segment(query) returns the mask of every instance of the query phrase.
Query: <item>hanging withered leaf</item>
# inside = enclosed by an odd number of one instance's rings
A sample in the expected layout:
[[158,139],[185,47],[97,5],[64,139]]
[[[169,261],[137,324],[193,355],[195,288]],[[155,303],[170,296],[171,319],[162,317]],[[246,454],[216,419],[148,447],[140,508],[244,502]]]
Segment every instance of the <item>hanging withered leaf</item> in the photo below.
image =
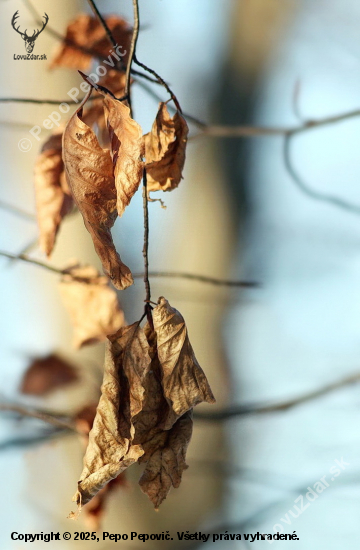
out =
[[143,330],[139,327],[139,323],[135,323],[120,330],[113,338],[113,342],[108,345],[106,351],[102,392],[92,430],[89,435],[89,442],[84,459],[84,467],[78,483],[78,489],[73,498],[80,507],[90,501],[93,496],[112,479],[116,477],[139,458],[144,452],[140,445],[132,445],[134,433],[133,417],[141,411],[144,394],[142,380],[150,365],[150,358],[147,351],[147,342]]
[[150,132],[144,136],[147,179],[147,186],[148,192],[156,191],[160,190],[165,191],[170,191],[176,188],[179,184],[182,178],[182,173],[185,161],[185,155],[188,132],[188,126],[182,114],[177,111],[172,118],[169,114],[166,103],[160,103],[157,115]]
[[[87,527],[92,530],[99,530],[101,527],[101,523],[106,510],[108,498],[113,492],[118,490],[121,488],[126,489],[129,487],[129,483],[126,477],[126,472],[123,472],[117,477],[113,479],[99,491],[91,501],[84,506],[83,511],[84,522]],[[77,431],[85,436],[88,436],[93,424],[96,415],[97,403],[89,403],[76,413],[74,420]],[[86,449],[88,442],[88,437],[83,437],[82,440],[85,444]]]
[[125,209],[129,204],[133,196],[139,187],[142,177],[144,165],[142,158],[144,154],[144,145],[141,126],[131,118],[129,107],[120,101],[116,100],[108,90],[104,87],[99,87],[88,77],[79,71],[83,78],[101,94],[105,97],[103,101],[105,120],[110,139],[110,150],[113,164],[116,190],[117,192],[117,210],[120,217],[123,214]]
[[117,44],[117,48],[114,50],[110,43],[105,30],[97,18],[87,14],[80,14],[68,25],[65,37],[60,47],[52,60],[50,67],[65,67],[73,69],[88,70],[94,57],[104,59],[103,63],[106,68],[115,66],[119,61],[123,60],[123,66],[126,67],[131,42],[132,30],[124,19],[114,15],[106,17],[105,20]]
[[107,483],[135,461],[145,463],[146,467],[140,482],[141,487],[157,508],[166,497],[171,487],[179,487],[183,470],[187,467],[185,460],[186,450],[192,434],[192,408],[201,401],[214,402],[214,398],[206,378],[195,357],[189,341],[183,317],[164,298],[160,298],[158,305],[153,311],[154,331],[148,322],[143,330],[138,322],[109,337],[110,342],[107,348],[102,393],[84,460],[84,469],[81,475],[77,493],[74,497],[80,507],[87,502]]
[[191,408],[202,402],[214,403],[215,399],[209,385],[207,379],[196,358],[190,343],[185,322],[182,316],[164,297],[160,297],[157,305],[153,311],[153,320],[157,341],[157,352],[162,371],[162,384],[165,397],[176,414],[180,417]]
[[63,276],[59,285],[62,299],[65,306],[69,313],[74,330],[73,343],[76,348],[80,348],[85,345],[104,341],[108,335],[115,333],[124,325],[124,314],[120,307],[116,292],[109,286],[107,278],[99,274],[96,269],[90,266],[74,267],[69,269],[67,274]]
[[[105,119],[103,103],[103,97],[100,97],[93,100],[90,105],[84,109],[83,120],[89,127],[96,128],[98,138],[101,145],[106,148],[110,148],[110,138]],[[126,78],[125,73],[120,73],[114,70],[109,70],[106,75],[99,80],[98,84],[107,89],[115,96],[119,98],[125,96],[125,90]]]
[[117,217],[116,205],[117,199],[112,159],[109,150],[102,148],[94,132],[82,119],[83,107],[91,93],[91,89],[70,119],[65,129],[63,137],[63,159],[68,183],[73,197],[83,217],[85,225],[93,240],[95,249],[102,263],[104,271],[118,289],[124,289],[133,284],[133,279],[129,269],[122,261],[115,248],[110,231]]
[[178,419],[170,430],[158,433],[145,447],[145,453],[139,460],[139,462],[146,462],[146,467],[140,479],[139,483],[143,492],[148,495],[155,508],[158,509],[160,505],[166,497],[172,486],[177,489],[181,482],[183,471],[188,468],[186,461],[186,451],[192,435],[193,422],[191,409]]
[[51,255],[55,242],[56,236],[63,218],[70,212],[73,206],[73,200],[65,177],[62,156],[62,131],[55,133],[45,142],[37,159],[35,165],[34,176],[37,216],[40,233],[40,246],[47,256]]
[[74,366],[73,366],[64,359],[55,354],[51,354],[45,357],[34,359],[24,373],[20,388],[21,393],[29,395],[39,396],[43,396],[59,388],[78,381],[78,374]]

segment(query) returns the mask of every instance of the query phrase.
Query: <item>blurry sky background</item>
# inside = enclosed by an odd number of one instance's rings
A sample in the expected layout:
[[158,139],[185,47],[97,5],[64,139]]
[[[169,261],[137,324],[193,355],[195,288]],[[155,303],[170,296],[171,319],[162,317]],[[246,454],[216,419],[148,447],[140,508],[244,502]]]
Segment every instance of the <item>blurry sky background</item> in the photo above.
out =
[[[164,294],[185,317],[195,352],[211,383],[220,409],[226,405],[277,402],[300,396],[360,371],[360,215],[302,194],[284,167],[284,137],[262,137],[245,140],[198,137],[189,141],[185,178],[178,190],[164,196],[167,210],[150,203],[151,228],[150,265],[153,270],[178,270],[214,276],[257,281],[261,287],[245,291],[220,289],[177,280],[152,280],[153,298]],[[197,422],[181,487],[172,491],[157,515],[137,486],[138,468],[129,468],[132,488],[111,497],[103,529],[113,532],[148,532],[223,529],[245,532],[297,531],[297,548],[336,550],[345,544],[350,549],[358,547],[360,443],[358,433],[360,416],[358,387],[354,384],[289,410],[232,419],[222,423]],[[169,81],[185,111],[213,124],[249,124],[287,126],[360,108],[360,5],[354,0],[140,0],[142,26],[137,56]],[[97,395],[103,350],[101,345],[79,352],[72,351],[69,321],[57,294],[56,276],[29,265],[1,262],[1,397],[62,411],[76,409]],[[12,550],[26,547],[8,540],[10,531],[26,532],[87,530],[81,519],[75,526],[66,519],[81,468],[82,449],[77,439],[71,436],[33,446],[13,443],[44,427],[30,420],[18,422],[2,415],[0,453],[4,498],[1,504],[1,548]],[[306,132],[291,140],[291,156],[294,168],[308,186],[320,193],[331,194],[360,207],[359,119],[354,119]],[[19,9],[30,29],[33,19],[21,0],[5,0],[0,3],[3,47],[0,52],[2,96],[64,99],[68,90],[80,82],[77,75],[65,69],[49,72],[43,63],[14,61],[12,53],[23,53],[23,43],[10,26],[11,15]],[[0,105],[1,199],[33,213],[32,169],[39,147],[35,140],[31,152],[22,154],[16,145],[33,124],[38,124],[54,109],[50,106]],[[76,363],[83,374],[82,383],[40,401],[20,398],[16,392],[29,356],[42,355],[55,350]],[[141,198],[138,194],[113,232],[124,259],[135,271],[142,271],[142,221]],[[72,257],[98,265],[82,221],[78,215],[64,224],[52,262],[60,266]],[[17,253],[36,236],[36,225],[0,209],[0,249]],[[61,33],[78,10],[89,10],[85,2],[37,1],[37,10],[48,13],[51,25]],[[156,114],[157,103],[135,84],[133,98],[135,117],[147,132]],[[141,316],[143,289],[141,282],[120,295],[129,323]],[[299,499],[325,475],[329,486],[298,518],[294,504],[301,508]],[[101,12],[122,14],[132,21],[131,1],[98,1]],[[50,54],[57,42],[44,31],[40,48]],[[334,480],[329,468],[342,459],[348,464]],[[92,542],[57,542],[59,548],[83,548]],[[216,548],[246,548],[244,542],[217,542]],[[252,543],[255,549],[269,544],[261,541]],[[105,550],[114,543],[94,545]],[[170,548],[186,547],[172,541]],[[294,89],[298,90],[295,110]],[[296,544],[282,541],[273,545]]]

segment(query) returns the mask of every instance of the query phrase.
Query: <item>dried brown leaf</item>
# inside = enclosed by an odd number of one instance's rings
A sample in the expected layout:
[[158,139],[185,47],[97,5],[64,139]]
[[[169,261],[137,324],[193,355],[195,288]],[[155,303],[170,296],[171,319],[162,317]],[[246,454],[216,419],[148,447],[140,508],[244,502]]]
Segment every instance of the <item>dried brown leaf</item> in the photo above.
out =
[[101,397],[84,461],[84,468],[78,490],[74,498],[79,504],[88,502],[104,485],[136,461],[147,464],[139,484],[157,509],[172,487],[178,487],[186,464],[185,457],[192,431],[192,408],[202,401],[215,402],[206,378],[195,357],[189,341],[184,320],[178,311],[171,307],[165,298],[160,298],[157,306],[153,311],[154,330],[148,322],[143,331],[138,322],[109,337],[110,343],[107,350],[104,379]]
[[62,157],[62,132],[52,135],[44,144],[35,164],[34,178],[38,223],[40,231],[40,246],[47,256],[51,255],[55,242],[56,236],[62,220],[66,214],[70,212],[73,206],[73,200],[65,179],[63,162]]
[[117,288],[124,289],[134,283],[130,270],[122,261],[115,248],[110,231],[117,217],[116,204],[117,200],[112,160],[109,151],[101,147],[96,136],[93,131],[82,119],[82,110],[91,92],[89,92],[77,111],[73,114],[66,127],[63,138],[63,157],[67,179],[70,188],[74,199],[83,217],[85,225],[92,237],[95,249],[102,263],[104,270]]
[[124,315],[119,305],[117,294],[113,289],[109,287],[107,278],[99,274],[96,269],[90,266],[84,267],[74,267],[68,270],[68,274],[64,275],[60,283],[60,291],[62,299],[71,319],[74,330],[73,343],[76,348],[80,348],[85,345],[100,342],[105,340],[107,336],[116,332],[124,325]]
[[136,323],[120,330],[107,347],[105,362],[102,392],[92,430],[89,435],[89,442],[84,459],[84,467],[78,486],[78,490],[74,497],[79,505],[86,504],[104,486],[112,479],[116,477],[143,454],[141,446],[131,444],[134,434],[133,417],[141,410],[144,393],[142,380],[150,365],[150,358],[147,351],[148,347],[145,335],[137,322]]
[[145,454],[141,457],[140,461],[147,461],[146,467],[140,479],[139,483],[142,490],[150,499],[154,505],[155,509],[158,509],[172,487],[177,488],[181,482],[183,470],[187,468],[186,459],[186,451],[191,438],[193,425],[192,416],[192,409],[180,417],[170,430],[161,432],[155,436],[145,447]]
[[170,191],[178,186],[182,178],[182,173],[185,161],[185,155],[188,132],[188,127],[186,122],[182,115],[177,111],[172,118],[169,114],[166,103],[160,103],[157,115],[150,132],[144,136],[147,178],[147,186],[148,192],[161,190],[164,191]]
[[153,311],[154,328],[157,338],[157,352],[162,371],[162,383],[164,394],[175,413],[180,417],[187,411],[203,401],[214,404],[215,400],[207,379],[196,358],[190,343],[185,322],[182,316],[176,309],[171,307],[169,303],[164,297],[160,297],[157,305]]
[[22,380],[20,389],[21,393],[29,395],[42,396],[47,394],[61,387],[63,387],[78,380],[78,375],[76,369],[68,362],[54,353],[46,357],[34,359],[24,374]]
[[[117,62],[116,58],[111,55],[112,48],[105,31],[98,19],[88,14],[80,14],[68,25],[65,38],[52,61],[50,67],[65,67],[74,69],[87,70],[91,65],[93,57],[107,58],[108,63]],[[117,16],[112,15],[105,18],[106,23],[111,31],[118,46],[121,54],[128,52],[122,58],[126,66],[130,45],[132,30],[125,20]]]
[[144,148],[142,134],[142,130],[138,123],[133,120],[130,115],[130,108],[121,102],[114,100],[111,96],[106,94],[104,97],[104,107],[105,117],[110,137],[111,156],[113,161],[115,178],[115,184],[117,192],[117,208],[119,216],[121,216],[137,190],[141,181],[144,163],[142,161],[142,157],[144,153]]
[[[96,125],[98,139],[103,147],[110,148],[110,138],[105,119],[103,103],[103,98],[101,97],[92,101],[91,105],[84,110],[83,120],[88,126],[93,127]],[[101,78],[98,84],[109,90],[114,96],[119,97],[124,96],[125,92],[126,77],[124,73],[120,73],[114,70],[109,70],[105,76]]]

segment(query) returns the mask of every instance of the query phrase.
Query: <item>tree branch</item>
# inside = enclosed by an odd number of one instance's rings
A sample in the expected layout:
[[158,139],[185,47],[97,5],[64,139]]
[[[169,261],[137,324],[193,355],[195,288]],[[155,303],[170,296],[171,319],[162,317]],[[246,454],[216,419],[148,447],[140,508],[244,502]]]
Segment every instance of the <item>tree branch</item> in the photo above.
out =
[[356,373],[341,380],[328,385],[318,390],[306,394],[297,398],[280,403],[269,405],[242,405],[230,407],[226,409],[210,412],[196,412],[194,416],[197,420],[210,421],[224,421],[239,416],[243,416],[251,414],[266,414],[268,413],[284,411],[296,406],[313,400],[336,390],[342,388],[360,381],[360,373]]
[[[148,276],[151,278],[182,278],[217,286],[223,286],[245,288],[254,288],[259,287],[259,283],[248,281],[234,281],[221,279],[188,273],[174,272],[163,272],[159,271],[157,272],[148,272]],[[68,269],[57,268],[46,263],[32,258],[24,254],[18,254],[18,255],[3,251],[0,251],[0,256],[2,256],[14,260],[18,260],[26,262],[60,275],[71,275]],[[144,273],[137,273],[133,274],[133,278],[144,278]],[[73,276],[74,279],[84,281],[84,279]]]
[[36,221],[36,215],[28,212],[21,209],[16,206],[10,204],[3,201],[0,201],[0,208],[9,212],[19,217],[27,219],[31,221]]
[[38,419],[50,424],[59,428],[70,430],[78,432],[76,428],[74,423],[66,420],[61,420],[58,416],[49,414],[38,410],[33,410],[25,408],[19,405],[1,404],[0,402],[0,411],[8,412],[12,412],[17,414],[21,416],[25,416]]
[[[64,103],[76,105],[80,103],[84,98],[79,98],[77,101],[68,99],[64,100],[37,99],[29,98],[16,98],[10,97],[8,98],[0,98],[0,103],[23,103],[38,104],[40,105],[45,104],[58,105]],[[96,95],[92,97],[87,101],[93,101],[103,97],[100,95]]]
[[144,269],[144,274],[143,278],[145,285],[146,296],[145,299],[145,311],[148,315],[148,319],[149,318],[151,307],[150,303],[151,299],[151,292],[149,278],[149,273],[148,269],[149,265],[148,255],[149,241],[149,218],[147,184],[147,176],[146,169],[144,166],[143,177],[143,201],[144,223],[144,242],[143,247]]
[[330,204],[338,208],[345,210],[354,214],[360,214],[360,207],[333,195],[320,193],[314,190],[305,183],[295,169],[291,159],[291,140],[294,134],[290,134],[285,136],[283,153],[285,166],[289,175],[299,190],[312,199]]
[[138,0],[133,0],[134,24],[133,32],[131,42],[129,55],[126,70],[126,76],[125,93],[128,97],[128,102],[131,114],[132,109],[131,106],[131,101],[130,84],[132,64],[135,59],[135,55],[137,42],[139,31],[139,11]]
[[[276,412],[282,412],[301,404],[314,400],[327,394],[360,381],[360,372],[355,374],[304,395],[281,403],[269,405],[260,405],[236,406],[225,409],[212,412],[195,412],[194,419],[200,421],[220,422],[226,420],[236,417],[252,414],[266,414]],[[73,421],[66,415],[60,413],[54,414],[39,410],[29,409],[20,405],[0,404],[0,411],[7,412],[12,412],[22,416],[34,418],[41,420],[47,423],[60,428],[70,430],[83,435],[77,428]]]
[[118,46],[113,36],[111,31],[108,26],[105,20],[102,16],[93,0],[87,0],[90,5],[95,15],[96,15],[104,29],[106,33],[107,37],[109,41],[112,45],[114,49]]

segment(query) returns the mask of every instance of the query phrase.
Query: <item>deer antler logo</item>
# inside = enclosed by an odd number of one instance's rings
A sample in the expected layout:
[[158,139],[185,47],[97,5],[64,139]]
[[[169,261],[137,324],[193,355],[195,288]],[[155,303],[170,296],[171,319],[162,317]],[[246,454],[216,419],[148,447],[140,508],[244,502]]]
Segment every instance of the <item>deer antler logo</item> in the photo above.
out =
[[11,23],[14,30],[20,34],[25,43],[26,52],[31,54],[34,48],[35,42],[41,32],[43,31],[47,24],[49,19],[48,15],[45,13],[43,17],[44,19],[43,25],[41,29],[34,30],[33,35],[29,36],[27,34],[27,28],[23,34],[20,30],[20,24],[16,29],[15,24],[17,24],[17,19],[19,16],[17,10],[13,17]]

